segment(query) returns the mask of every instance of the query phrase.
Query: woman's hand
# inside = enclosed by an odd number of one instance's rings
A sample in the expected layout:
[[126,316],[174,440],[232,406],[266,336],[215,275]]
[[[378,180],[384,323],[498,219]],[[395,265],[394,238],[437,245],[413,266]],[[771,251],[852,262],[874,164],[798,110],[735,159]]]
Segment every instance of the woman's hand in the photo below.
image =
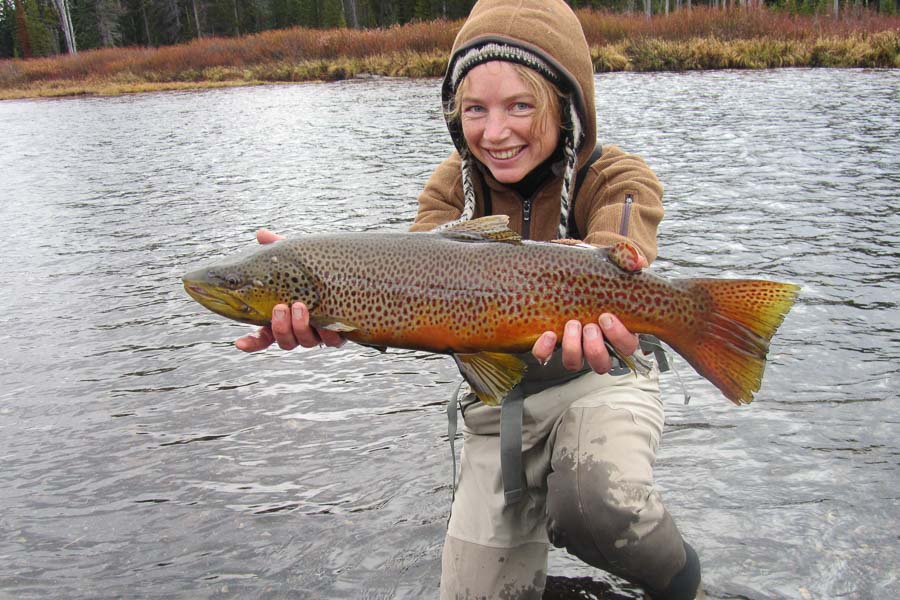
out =
[[[636,352],[639,346],[638,337],[626,329],[619,319],[612,314],[604,313],[598,318],[598,324],[590,323],[584,326],[577,320],[568,321],[564,330],[562,344],[562,365],[570,371],[580,370],[585,361],[598,374],[607,373],[612,367],[612,359],[606,346],[605,340],[622,356],[630,356]],[[609,248],[610,259],[623,269],[636,274],[649,265],[647,259],[636,245],[629,243],[620,243]],[[535,343],[532,350],[533,356],[542,363],[547,363],[556,347],[557,335],[553,332],[549,331],[542,334]]]
[[[598,323],[589,323],[583,326],[578,320],[572,320],[567,323],[564,331],[562,343],[562,364],[567,370],[575,371],[581,368],[584,361],[597,373],[604,374],[612,368],[612,361],[604,341],[608,341],[622,356],[630,356],[636,352],[639,346],[638,337],[626,329],[619,319],[607,312],[599,316]],[[542,334],[535,343],[532,350],[533,356],[542,363],[547,363],[556,346],[557,334],[549,331]]]
[[[302,302],[296,302],[290,308],[284,304],[276,305],[273,310],[271,325],[260,328],[256,333],[244,336],[235,341],[235,346],[245,352],[254,352],[262,350],[277,342],[278,346],[285,350],[291,350],[299,346],[307,348],[323,345],[333,347],[340,347],[346,341],[340,334],[332,331],[317,329],[310,325],[308,308]],[[259,244],[268,244],[284,238],[266,229],[259,229],[256,234]]]

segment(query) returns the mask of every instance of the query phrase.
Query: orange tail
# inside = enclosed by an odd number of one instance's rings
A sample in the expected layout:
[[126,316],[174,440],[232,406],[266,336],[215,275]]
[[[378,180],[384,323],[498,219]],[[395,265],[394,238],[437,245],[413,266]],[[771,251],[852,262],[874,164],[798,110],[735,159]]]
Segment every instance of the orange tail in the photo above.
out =
[[697,326],[691,330],[684,328],[669,339],[664,339],[700,373],[722,391],[734,404],[746,404],[752,401],[754,393],[760,388],[770,341],[794,302],[800,289],[797,285],[758,280],[690,279],[691,293],[709,307],[708,315],[701,315]]

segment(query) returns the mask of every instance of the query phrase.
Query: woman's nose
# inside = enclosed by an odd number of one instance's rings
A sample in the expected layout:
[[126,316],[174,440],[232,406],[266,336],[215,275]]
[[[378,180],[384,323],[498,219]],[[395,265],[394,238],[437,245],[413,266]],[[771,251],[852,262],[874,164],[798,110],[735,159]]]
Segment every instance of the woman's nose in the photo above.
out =
[[508,134],[507,118],[505,114],[494,112],[488,114],[487,119],[485,124],[484,137],[490,140],[500,140],[507,136]]

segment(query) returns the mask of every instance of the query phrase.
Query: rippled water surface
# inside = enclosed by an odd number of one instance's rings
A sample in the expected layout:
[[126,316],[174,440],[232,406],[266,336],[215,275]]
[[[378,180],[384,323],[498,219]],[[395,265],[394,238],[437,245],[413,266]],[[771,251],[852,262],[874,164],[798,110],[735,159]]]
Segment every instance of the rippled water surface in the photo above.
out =
[[[382,80],[63,100],[0,102],[0,374],[0,598],[436,598],[441,541],[449,506],[450,467],[443,405],[458,379],[450,360],[420,353],[346,348],[243,355],[231,341],[251,329],[205,312],[181,291],[179,275],[199,262],[253,244],[253,231],[262,225],[283,233],[404,229],[414,215],[417,191],[451,147],[440,115],[437,81]],[[774,341],[764,387],[753,405],[736,409],[680,360],[680,373],[693,400],[686,407],[675,375],[663,376],[668,421],[656,474],[670,510],[702,558],[705,582],[712,598],[900,598],[900,472],[898,468],[900,349],[900,71],[782,70],[777,71],[598,76],[599,137],[645,156],[667,187],[658,272],[686,276],[750,276],[795,281],[803,294]],[[569,587],[613,587],[603,597],[634,597],[635,590],[554,550],[550,572]]]

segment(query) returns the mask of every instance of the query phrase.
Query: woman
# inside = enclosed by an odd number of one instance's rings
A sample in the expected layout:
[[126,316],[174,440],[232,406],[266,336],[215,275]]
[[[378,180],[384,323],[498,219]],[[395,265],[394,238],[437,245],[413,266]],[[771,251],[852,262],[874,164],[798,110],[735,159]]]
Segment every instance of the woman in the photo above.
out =
[[[461,403],[465,427],[460,475],[442,556],[441,598],[540,598],[544,589],[549,543],[562,547],[588,563],[640,583],[654,599],[694,598],[699,592],[700,569],[696,553],[684,543],[653,484],[652,468],[664,421],[655,367],[648,378],[615,372],[605,341],[626,357],[638,351],[639,342],[614,315],[603,314],[596,323],[568,322],[561,340],[548,331],[536,341],[525,381],[504,400],[503,408],[485,406],[470,396]],[[593,69],[587,44],[578,19],[562,0],[483,0],[477,3],[456,39],[442,89],[446,120],[457,150],[435,170],[421,195],[413,231],[422,231],[487,214],[508,214],[511,228],[530,239],[578,238],[590,244],[609,245],[626,238],[642,249],[641,267],[657,256],[656,231],[662,215],[662,187],[643,161],[612,146],[605,146],[597,159]],[[305,306],[276,306],[271,327],[237,341],[239,349],[254,352],[276,341],[283,348],[341,345],[339,334],[310,328]],[[518,402],[520,412],[501,436],[502,412]],[[259,236],[261,243],[277,238],[264,230]]]

